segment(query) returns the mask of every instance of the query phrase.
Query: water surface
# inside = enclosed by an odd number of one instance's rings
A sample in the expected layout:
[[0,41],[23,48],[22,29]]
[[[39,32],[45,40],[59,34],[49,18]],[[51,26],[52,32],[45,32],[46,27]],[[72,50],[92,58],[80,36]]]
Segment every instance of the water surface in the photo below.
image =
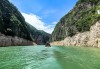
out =
[[100,69],[100,49],[98,48],[92,48],[76,47],[68,47],[54,46],[50,47],[40,46],[17,46],[15,47],[1,47],[0,50],[0,69]]

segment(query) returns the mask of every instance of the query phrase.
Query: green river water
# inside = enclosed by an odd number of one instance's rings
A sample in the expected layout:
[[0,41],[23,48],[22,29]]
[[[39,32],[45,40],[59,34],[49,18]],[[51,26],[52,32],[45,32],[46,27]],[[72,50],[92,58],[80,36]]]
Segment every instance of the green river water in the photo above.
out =
[[81,47],[68,47],[54,46],[50,47],[40,46],[18,46],[14,47],[1,47],[0,50],[0,69],[100,69],[100,49],[98,48]]

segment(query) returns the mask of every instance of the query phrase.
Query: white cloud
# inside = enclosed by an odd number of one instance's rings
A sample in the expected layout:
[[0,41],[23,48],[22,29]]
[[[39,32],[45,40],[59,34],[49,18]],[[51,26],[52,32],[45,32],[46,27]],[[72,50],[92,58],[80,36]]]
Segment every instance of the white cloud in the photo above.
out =
[[43,19],[38,16],[34,14],[30,13],[31,14],[23,13],[22,14],[24,17],[26,22],[27,22],[39,30],[43,30],[48,33],[52,33],[53,29],[54,31],[55,23],[56,23],[58,22],[53,22],[52,25],[46,25],[46,23],[41,20]]

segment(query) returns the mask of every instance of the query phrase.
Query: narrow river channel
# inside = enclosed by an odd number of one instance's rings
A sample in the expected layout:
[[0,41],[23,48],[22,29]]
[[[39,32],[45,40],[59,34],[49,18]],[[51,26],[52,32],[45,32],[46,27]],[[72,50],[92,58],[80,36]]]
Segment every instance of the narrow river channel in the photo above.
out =
[[24,46],[8,47],[1,47],[0,50],[0,69],[100,69],[100,49],[98,48],[94,48],[78,47],[66,47],[58,46],[46,47],[42,45],[43,46]]

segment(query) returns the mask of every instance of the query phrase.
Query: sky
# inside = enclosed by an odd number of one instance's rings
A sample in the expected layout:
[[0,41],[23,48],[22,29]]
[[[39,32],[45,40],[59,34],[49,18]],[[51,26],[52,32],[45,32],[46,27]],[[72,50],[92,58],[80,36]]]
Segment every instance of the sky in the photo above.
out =
[[26,22],[27,22],[39,30],[43,30],[47,32],[48,33],[52,33],[52,30],[53,32],[55,26],[59,20],[73,8],[78,0],[8,0],[15,5],[24,17]]

